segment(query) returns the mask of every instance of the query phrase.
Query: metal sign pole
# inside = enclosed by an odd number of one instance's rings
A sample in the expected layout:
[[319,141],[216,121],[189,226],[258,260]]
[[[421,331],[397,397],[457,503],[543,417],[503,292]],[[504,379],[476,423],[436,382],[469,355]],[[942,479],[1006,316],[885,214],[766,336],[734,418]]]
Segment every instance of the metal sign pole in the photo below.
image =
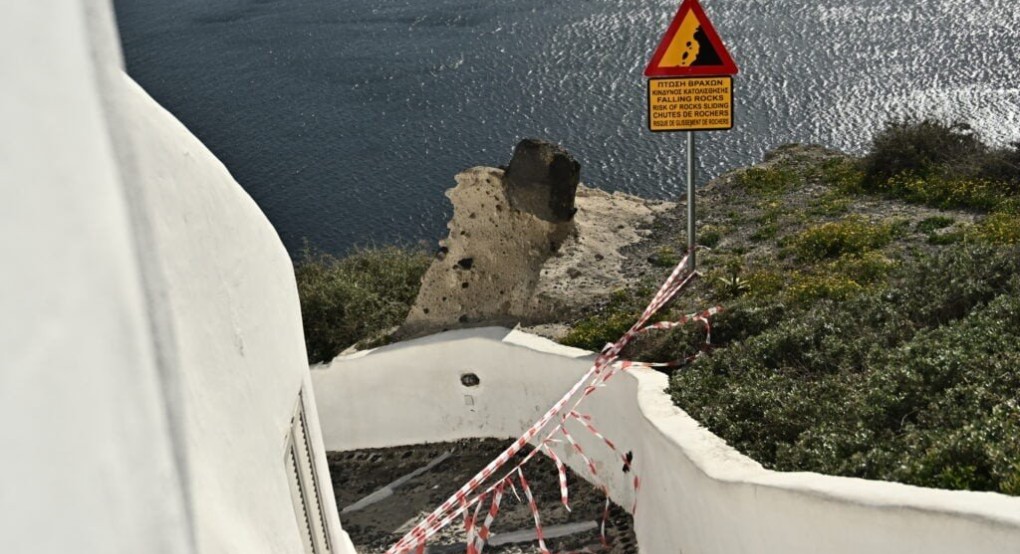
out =
[[[648,78],[648,130],[655,132],[687,131],[687,270],[692,273],[696,270],[695,187],[695,141],[694,130],[730,130],[733,126],[733,77],[739,70],[697,0],[682,0],[681,5],[645,69],[644,76]],[[714,52],[714,56],[698,56],[704,52]],[[699,30],[692,37],[690,30],[695,28]],[[693,47],[694,57],[689,56]]]
[[695,224],[695,136],[693,131],[687,131],[687,249],[688,257],[687,268],[689,272],[694,272],[696,263],[695,258],[696,237]]

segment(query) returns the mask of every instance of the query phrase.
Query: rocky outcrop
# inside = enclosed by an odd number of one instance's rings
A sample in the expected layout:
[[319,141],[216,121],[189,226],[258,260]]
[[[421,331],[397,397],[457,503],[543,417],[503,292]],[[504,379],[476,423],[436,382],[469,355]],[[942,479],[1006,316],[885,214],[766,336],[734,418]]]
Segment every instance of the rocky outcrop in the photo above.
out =
[[653,220],[675,208],[673,203],[650,201],[619,193],[612,194],[580,185],[580,164],[561,147],[531,139],[520,142],[506,171],[485,167],[475,167],[456,175],[457,186],[445,192],[455,208],[447,239],[442,240],[435,260],[424,277],[418,297],[397,337],[404,338],[465,326],[530,324],[563,320],[571,314],[624,284],[623,267],[626,262],[622,249],[644,239]]
[[504,176],[507,188],[508,196],[514,208],[528,212],[544,220],[552,222],[563,222],[571,220],[576,212],[575,203],[575,196],[580,177],[580,164],[568,153],[557,145],[534,139],[524,139],[516,146],[513,156]]

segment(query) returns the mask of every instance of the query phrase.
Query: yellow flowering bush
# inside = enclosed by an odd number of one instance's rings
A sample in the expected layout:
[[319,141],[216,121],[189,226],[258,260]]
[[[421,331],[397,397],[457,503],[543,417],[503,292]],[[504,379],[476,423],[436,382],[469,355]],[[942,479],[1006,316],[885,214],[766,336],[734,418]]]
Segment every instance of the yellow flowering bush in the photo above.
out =
[[810,227],[793,238],[792,247],[795,254],[802,260],[809,261],[859,254],[887,245],[893,238],[894,233],[893,224],[874,224],[858,216],[851,216],[839,221],[827,223]]

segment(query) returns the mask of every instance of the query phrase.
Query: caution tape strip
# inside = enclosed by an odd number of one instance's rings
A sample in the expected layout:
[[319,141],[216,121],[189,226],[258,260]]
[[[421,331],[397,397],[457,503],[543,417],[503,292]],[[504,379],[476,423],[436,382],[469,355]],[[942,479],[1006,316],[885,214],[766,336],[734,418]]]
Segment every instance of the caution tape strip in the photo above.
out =
[[[587,414],[581,414],[576,411],[572,411],[570,415],[585,426],[588,431],[601,440],[620,458],[623,463],[623,471],[627,472],[632,470],[632,458],[627,454],[621,453],[612,441],[603,435],[594,425],[591,416]],[[640,488],[640,480],[635,471],[633,480],[634,498],[634,505],[632,509],[632,514],[636,512],[637,498]]]
[[467,554],[477,554],[474,544],[475,530],[475,523],[478,513],[478,509],[483,504],[480,501],[476,506],[473,516],[468,509],[466,499],[461,499],[461,505],[464,510],[464,523],[466,538],[467,550]]
[[608,547],[609,544],[606,533],[606,529],[610,511],[610,498],[608,490],[604,488],[605,496],[605,506],[603,512],[603,516],[600,525],[600,540],[603,547]]
[[[423,552],[426,541],[490,493],[494,493],[497,487],[504,488],[504,483],[515,471],[520,478],[526,495],[531,496],[523,476],[522,466],[532,459],[555,434],[559,429],[577,447],[564,428],[566,418],[561,416],[558,423],[546,434],[539,447],[532,450],[501,478],[484,490],[481,495],[471,496],[482,484],[487,482],[518,453],[562,413],[569,402],[574,398],[574,403],[565,413],[573,413],[583,400],[600,388],[618,371],[625,370],[629,365],[617,363],[620,353],[635,337],[644,332],[651,317],[669,302],[699,274],[687,271],[687,257],[685,256],[658,290],[652,300],[635,323],[617,342],[606,345],[596,358],[595,362],[579,381],[537,421],[499,455],[387,550],[387,554],[402,554],[412,551]],[[537,527],[543,554],[547,554],[541,535],[541,528]],[[595,476],[594,464],[585,456],[586,461]],[[711,315],[703,311],[704,317],[699,319],[708,324],[707,318]],[[535,516],[537,526],[541,526],[536,507]],[[608,506],[604,514],[603,533],[608,512]],[[635,487],[640,483],[635,474]]]
[[708,323],[708,318],[719,313],[724,309],[720,306],[716,306],[707,310],[686,315],[675,321],[662,321],[647,326],[640,330],[638,334],[643,334],[650,331],[657,330],[667,330],[682,326],[692,321],[700,321]]
[[526,497],[533,516],[536,528],[536,534],[539,545],[540,554],[550,554],[550,553],[545,543],[543,530],[541,524],[539,511],[533,494],[521,468],[517,468],[517,473],[524,493]]
[[592,417],[587,414],[581,414],[576,411],[573,411],[568,415],[572,418],[580,422],[590,432],[596,437],[600,439],[615,453],[621,458],[625,466],[629,466],[629,460],[622,454],[618,451],[614,443],[597,430],[592,423]]
[[492,523],[498,514],[506,481],[501,481],[496,487],[489,511],[481,527],[475,540],[475,549],[478,554],[482,554],[484,547],[490,536],[490,530]]
[[569,502],[569,495],[566,466],[555,453],[553,449],[549,446],[549,442],[542,445],[547,454],[553,461],[557,468],[559,485],[562,504],[567,511],[570,511]]
[[[593,478],[598,478],[598,472],[594,463],[586,454],[580,445],[576,442],[572,436],[567,430],[565,425],[561,425],[559,428],[560,431],[573,448],[581,457],[586,464]],[[564,418],[564,424],[565,422],[567,418]]]

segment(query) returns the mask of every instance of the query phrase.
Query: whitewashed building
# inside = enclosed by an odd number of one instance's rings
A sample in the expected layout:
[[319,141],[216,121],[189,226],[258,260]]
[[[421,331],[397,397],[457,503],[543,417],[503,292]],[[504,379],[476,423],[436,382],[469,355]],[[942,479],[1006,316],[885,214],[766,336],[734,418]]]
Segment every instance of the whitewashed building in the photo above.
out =
[[[590,367],[592,356],[519,332],[492,328],[457,331],[346,356],[308,372],[292,264],[272,226],[215,157],[125,74],[110,0],[14,0],[0,6],[0,405],[0,554],[220,554],[235,553],[352,554],[354,550],[340,523],[323,451],[390,446],[473,437],[511,437],[521,433]],[[626,373],[586,406],[605,433],[633,452],[640,490],[618,474],[606,484],[620,506],[640,506],[633,522],[641,551],[649,553],[1020,553],[1020,498],[990,493],[939,490],[813,474],[771,472],[732,449],[671,403],[663,375],[647,369]],[[597,467],[619,468],[619,459],[590,436],[578,435]],[[560,445],[560,457],[584,477],[586,461]],[[480,379],[469,387],[460,378],[468,371]]]
[[327,468],[305,354],[296,288],[290,259],[270,223],[214,156],[125,74],[110,0],[15,0],[0,7],[0,297],[0,552],[6,554],[87,553],[349,553],[354,551],[340,526]]

